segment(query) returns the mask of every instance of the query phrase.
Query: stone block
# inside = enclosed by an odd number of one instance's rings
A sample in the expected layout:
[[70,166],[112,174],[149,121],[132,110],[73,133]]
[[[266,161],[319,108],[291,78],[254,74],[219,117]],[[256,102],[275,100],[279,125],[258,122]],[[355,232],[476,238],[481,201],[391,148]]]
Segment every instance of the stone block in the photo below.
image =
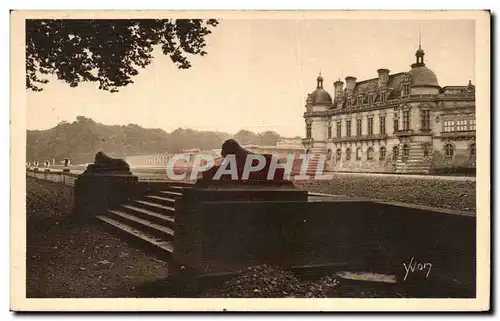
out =
[[89,175],[79,175],[74,184],[74,213],[80,215],[97,215],[105,213],[108,209],[116,206],[128,201],[135,188],[135,184],[138,182],[138,177],[133,175],[105,174],[93,174]]

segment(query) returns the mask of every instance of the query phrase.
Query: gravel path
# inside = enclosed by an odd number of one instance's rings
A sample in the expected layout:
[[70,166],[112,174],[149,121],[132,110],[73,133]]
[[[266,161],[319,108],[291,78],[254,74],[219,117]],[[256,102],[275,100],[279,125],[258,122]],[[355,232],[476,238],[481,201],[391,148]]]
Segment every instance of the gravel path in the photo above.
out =
[[27,178],[27,298],[132,297],[154,296],[149,286],[167,276],[167,264],[152,257],[141,250],[130,245],[120,239],[105,231],[98,225],[79,221],[70,215],[72,207],[72,189],[59,184]]

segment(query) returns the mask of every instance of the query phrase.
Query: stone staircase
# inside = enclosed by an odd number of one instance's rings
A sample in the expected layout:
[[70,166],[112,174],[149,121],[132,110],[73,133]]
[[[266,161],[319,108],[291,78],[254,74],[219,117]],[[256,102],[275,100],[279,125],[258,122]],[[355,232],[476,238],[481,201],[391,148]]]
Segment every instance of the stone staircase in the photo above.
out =
[[[312,153],[310,158],[309,161],[306,173],[308,175],[315,175],[319,164],[320,153]],[[294,165],[293,169],[292,171],[293,175],[297,175],[300,173],[302,162],[302,160],[298,160]],[[326,171],[327,161],[325,158],[325,165],[324,171]]]
[[424,174],[429,173],[431,166],[431,162],[430,158],[424,158],[424,150],[421,143],[417,142],[412,142],[408,144],[410,148],[408,157],[405,161],[403,158],[403,150],[401,145],[399,155],[396,165],[396,173],[405,173]]
[[103,223],[114,232],[118,232],[134,241],[141,243],[163,258],[170,259],[173,253],[174,248],[173,243],[174,234],[175,208],[175,202],[182,197],[182,190],[190,187],[185,185],[172,185],[160,191],[149,194],[144,196],[140,199],[132,200],[115,208],[109,209],[106,214],[97,216],[97,219]]

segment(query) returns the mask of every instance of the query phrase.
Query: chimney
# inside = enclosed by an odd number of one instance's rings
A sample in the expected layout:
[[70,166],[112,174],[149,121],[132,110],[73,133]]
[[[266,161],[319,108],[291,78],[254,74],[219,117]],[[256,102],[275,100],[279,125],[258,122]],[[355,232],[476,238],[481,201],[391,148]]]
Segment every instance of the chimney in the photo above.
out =
[[352,76],[349,76],[345,78],[346,82],[346,87],[348,96],[349,95],[351,95],[355,87],[356,82],[357,78]]
[[340,81],[340,79],[334,82],[334,89],[335,97],[340,97],[343,89],[344,82]]
[[385,87],[387,84],[389,76],[390,71],[391,70],[382,68],[377,70],[378,74],[378,86],[381,87]]

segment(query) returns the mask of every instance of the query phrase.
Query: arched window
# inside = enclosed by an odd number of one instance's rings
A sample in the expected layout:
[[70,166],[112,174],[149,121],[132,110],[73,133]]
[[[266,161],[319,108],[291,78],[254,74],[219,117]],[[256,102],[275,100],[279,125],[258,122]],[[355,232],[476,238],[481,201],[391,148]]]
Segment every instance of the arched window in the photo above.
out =
[[399,156],[399,148],[397,145],[393,147],[393,160],[397,160]]
[[379,158],[381,160],[385,160],[386,156],[386,148],[384,147],[380,147]]
[[347,148],[346,151],[345,160],[348,161],[351,159],[351,152],[350,148]]
[[341,160],[342,152],[340,148],[336,150],[336,161],[340,161]]
[[372,147],[369,147],[367,150],[367,160],[373,160],[373,154],[374,152]]
[[403,160],[406,161],[408,159],[409,155],[410,148],[406,143],[403,147]]
[[431,152],[431,148],[429,144],[424,144],[422,145],[423,151],[423,156],[425,157],[429,157]]
[[361,148],[357,148],[356,151],[356,160],[361,160],[362,158],[362,152]]
[[446,144],[445,147],[445,159],[448,160],[452,160],[454,155],[454,150],[453,145],[449,144]]
[[475,160],[476,158],[476,144],[474,143],[470,145],[469,150],[469,156],[471,160]]

